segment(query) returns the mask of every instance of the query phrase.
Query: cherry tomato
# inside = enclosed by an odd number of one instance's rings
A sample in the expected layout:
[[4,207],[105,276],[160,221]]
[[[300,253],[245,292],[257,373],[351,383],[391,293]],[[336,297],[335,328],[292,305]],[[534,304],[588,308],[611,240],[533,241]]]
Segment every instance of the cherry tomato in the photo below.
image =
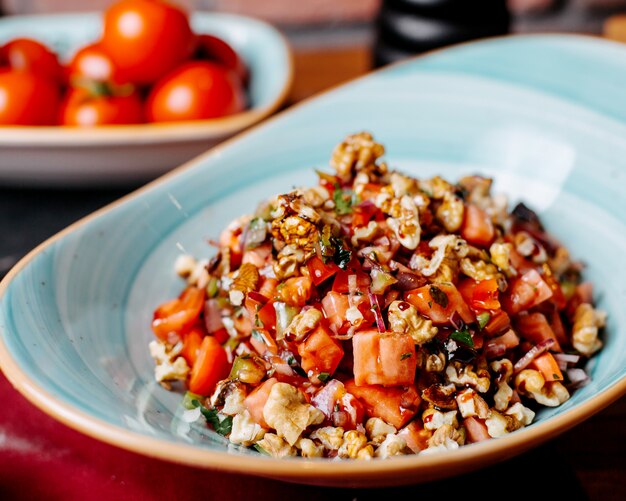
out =
[[26,38],[17,38],[10,41],[0,49],[0,66],[6,65],[15,70],[34,72],[44,77],[54,81],[60,81],[62,76],[62,68],[55,53],[42,43],[32,39]]
[[58,86],[46,78],[34,73],[16,70],[5,70],[0,72],[0,125],[52,125],[56,122],[60,98],[60,92]]
[[218,65],[208,62],[190,62],[184,64],[166,76],[155,85],[148,96],[146,114],[148,120],[157,122],[166,121],[196,120],[219,117],[235,113],[243,110],[245,105],[245,96],[241,83],[233,73]]
[[115,69],[113,61],[97,42],[81,48],[73,57],[68,65],[67,77],[70,82],[90,81],[103,82],[111,82],[116,80]]
[[120,95],[94,94],[83,88],[75,88],[69,91],[61,106],[61,124],[75,126],[87,126],[131,124],[143,122],[143,104],[137,92],[132,92],[126,95]]
[[224,66],[235,72],[245,86],[247,84],[249,76],[247,65],[235,50],[229,44],[219,37],[207,34],[202,34],[197,37],[197,43],[198,47],[196,53],[196,58],[202,60],[208,60]]
[[195,38],[191,29],[186,12],[172,4],[159,0],[122,0],[113,4],[105,11],[102,41],[102,47],[110,56],[119,72],[120,80],[138,84],[151,84],[191,56],[194,48]]

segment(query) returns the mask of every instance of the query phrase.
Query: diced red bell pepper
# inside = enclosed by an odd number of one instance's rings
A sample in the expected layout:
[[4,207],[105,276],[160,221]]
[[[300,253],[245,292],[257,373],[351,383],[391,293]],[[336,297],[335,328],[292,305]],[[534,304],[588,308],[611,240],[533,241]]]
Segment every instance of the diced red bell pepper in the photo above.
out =
[[341,269],[336,264],[331,261],[324,263],[323,260],[316,256],[314,256],[307,261],[307,266],[309,273],[314,285],[318,286],[319,285],[337,273]]
[[470,308],[475,311],[489,310],[492,311],[500,309],[498,282],[494,279],[489,279],[480,281],[476,281],[470,278],[461,281],[458,286],[459,291]]
[[170,335],[180,339],[184,333],[188,331],[198,319],[203,308],[205,296],[205,290],[197,287],[187,287],[178,298],[162,304],[155,310],[152,325],[153,331],[158,338],[167,341],[172,341]]

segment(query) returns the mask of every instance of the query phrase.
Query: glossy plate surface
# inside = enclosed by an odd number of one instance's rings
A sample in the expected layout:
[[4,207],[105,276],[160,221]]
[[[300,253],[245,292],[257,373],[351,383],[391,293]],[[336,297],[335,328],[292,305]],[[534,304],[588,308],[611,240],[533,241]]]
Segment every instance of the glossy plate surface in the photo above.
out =
[[[125,199],[67,229],[32,252],[13,269],[0,286],[0,362],[8,378],[29,400],[65,423],[99,439],[152,456],[183,463],[307,483],[334,485],[385,485],[426,481],[469,471],[529,449],[578,424],[626,392],[626,268],[622,265],[626,242],[626,105],[618,82],[626,81],[626,48],[584,36],[514,36],[455,47],[388,68],[306,102],[233,139]],[[476,172],[495,177],[494,191],[508,194],[511,204],[521,199],[539,212],[548,230],[588,265],[584,276],[595,284],[596,304],[609,313],[604,348],[588,365],[593,380],[560,407],[541,411],[535,424],[507,436],[445,453],[361,462],[292,459],[275,460],[227,444],[226,440],[200,427],[189,428],[176,414],[181,395],[165,391],[152,381],[153,365],[146,347],[152,336],[149,326],[154,306],[178,294],[182,284],[173,271],[173,262],[182,250],[200,257],[212,255],[206,239],[216,237],[223,226],[234,217],[254,209],[257,202],[273,194],[316,181],[313,169],[326,167],[333,147],[347,134],[368,129],[386,146],[389,165],[421,177],[439,174],[449,179]]]
[[[187,122],[110,126],[94,128],[66,127],[0,127],[0,183],[13,183],[39,185],[118,185],[148,181],[205,151],[211,146],[256,123],[276,110],[284,101],[291,86],[293,72],[290,46],[282,35],[269,24],[243,16],[214,13],[195,13],[190,17],[194,33],[209,33],[223,38],[242,56],[248,65],[251,77],[249,89],[250,107],[244,112],[216,119]],[[62,62],[67,62],[79,48],[98,39],[101,33],[102,21],[100,13],[15,16],[0,19],[0,45],[15,37],[31,37],[46,43],[59,54]]]

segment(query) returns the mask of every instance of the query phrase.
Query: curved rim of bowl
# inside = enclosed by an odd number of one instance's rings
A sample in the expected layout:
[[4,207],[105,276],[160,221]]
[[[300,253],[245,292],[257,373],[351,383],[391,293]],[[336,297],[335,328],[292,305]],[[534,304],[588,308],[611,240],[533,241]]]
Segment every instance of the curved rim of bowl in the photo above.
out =
[[[626,380],[624,376],[588,400],[543,422],[535,423],[500,438],[463,446],[457,449],[430,455],[408,455],[387,460],[359,461],[331,461],[324,459],[281,459],[228,453],[152,437],[110,423],[87,413],[52,395],[29,376],[27,372],[13,359],[4,339],[0,334],[0,368],[16,390],[42,411],[67,426],[93,438],[129,451],[170,462],[196,467],[320,485],[347,485],[351,480],[360,485],[389,485],[415,483],[449,477],[512,457],[549,440],[579,424],[626,394]],[[235,136],[153,181],[70,225],[34,248],[13,267],[0,283],[0,299],[4,296],[13,278],[39,254],[56,241],[99,216],[157,186],[183,171],[190,169],[207,159],[221,154],[221,150],[262,126],[347,83],[345,82],[304,100],[264,122]],[[444,48],[395,63],[391,66],[401,65],[448,49]],[[549,36],[583,39],[595,39],[588,35],[548,33]],[[538,38],[546,34],[514,34],[496,38]],[[459,44],[451,47],[479,43],[490,43],[491,39],[484,42],[476,41]],[[370,77],[369,73],[350,82]],[[388,66],[375,71],[385,71]]]
[[59,125],[45,126],[0,126],[0,147],[13,146],[48,146],[61,147],[74,146],[143,144],[201,140],[225,137],[259,122],[273,113],[286,101],[294,81],[294,54],[290,43],[283,33],[267,22],[239,15],[227,14],[228,17],[244,19],[248,22],[253,22],[263,26],[273,34],[281,43],[287,65],[285,78],[280,87],[271,100],[261,106],[256,106],[229,116],[201,120],[117,125],[106,125],[94,127],[66,126]]

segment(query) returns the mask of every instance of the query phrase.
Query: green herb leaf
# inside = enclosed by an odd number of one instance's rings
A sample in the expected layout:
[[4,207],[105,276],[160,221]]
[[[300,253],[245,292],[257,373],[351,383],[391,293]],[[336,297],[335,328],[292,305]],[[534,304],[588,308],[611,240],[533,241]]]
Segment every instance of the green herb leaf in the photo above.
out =
[[192,404],[196,407],[200,407],[200,411],[207,421],[217,433],[224,436],[230,434],[232,429],[232,423],[233,419],[230,415],[221,420],[218,415],[218,411],[215,409],[209,409],[204,406],[197,400],[192,400]]
[[335,204],[335,212],[339,215],[344,215],[352,213],[353,194],[352,190],[342,190],[339,184],[335,182],[335,189],[333,195],[333,200]]
[[429,292],[434,302],[443,308],[447,307],[449,303],[448,297],[445,292],[432,284],[429,289]]
[[326,372],[322,372],[318,375],[318,379],[322,382],[324,383],[328,381],[330,377],[330,374]]
[[491,314],[487,312],[483,312],[476,316],[478,317],[477,318],[480,329],[482,329],[487,325],[491,318]]
[[333,260],[338,267],[344,270],[348,267],[347,266],[351,260],[352,256],[352,252],[348,250],[343,248],[339,248],[336,252]]
[[254,444],[253,447],[258,452],[265,455],[269,455],[267,451],[266,451],[258,444]]
[[202,396],[189,391],[184,394],[182,405],[186,410],[190,410],[196,408],[199,404],[199,400]]
[[465,345],[474,348],[474,343],[472,337],[469,331],[465,330],[456,330],[450,334],[450,338]]
[[412,353],[409,352],[401,354],[400,359],[400,360],[404,360],[411,357],[412,355]]

